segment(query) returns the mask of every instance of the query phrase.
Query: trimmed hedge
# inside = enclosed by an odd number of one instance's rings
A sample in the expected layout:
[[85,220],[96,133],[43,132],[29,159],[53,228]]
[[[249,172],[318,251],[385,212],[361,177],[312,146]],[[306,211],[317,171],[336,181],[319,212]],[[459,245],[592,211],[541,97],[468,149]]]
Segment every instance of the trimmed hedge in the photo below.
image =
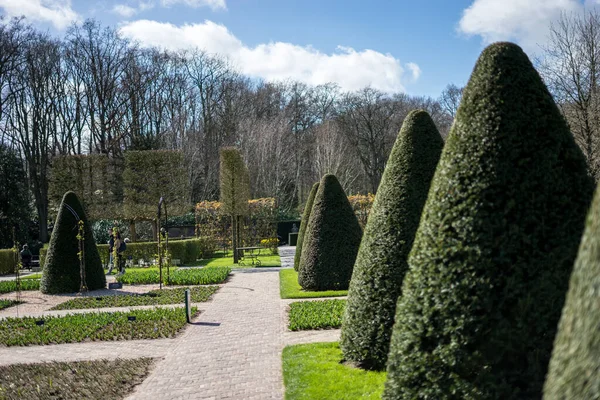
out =
[[[178,259],[184,264],[194,263],[199,258],[209,258],[213,256],[215,250],[214,243],[210,238],[201,238],[196,239],[176,240],[169,240],[169,249],[172,259]],[[131,256],[135,264],[140,259],[148,261],[156,258],[157,250],[157,242],[136,242],[132,243],[128,243],[126,251],[123,253],[125,258]],[[107,264],[109,258],[108,249],[108,244],[97,244],[99,254],[103,264]],[[43,265],[43,261],[48,249],[44,248],[40,250],[40,264]]]
[[294,257],[294,269],[298,271],[305,234],[308,223],[312,209],[315,197],[319,187],[319,182],[316,182],[313,186],[310,192],[306,203],[304,209],[301,221],[297,240],[295,256]]
[[11,274],[9,273],[14,273],[16,265],[15,255],[13,249],[0,249],[0,275]]
[[[77,237],[79,220],[83,221],[84,233],[85,282],[89,291],[106,287],[106,280],[89,221],[79,200],[74,192],[67,192],[64,196],[56,220],[45,259],[40,286],[41,292],[50,294],[61,293],[70,293],[79,291],[81,280],[80,276],[79,245]],[[78,219],[73,213],[77,213]]]
[[454,123],[438,164],[409,258],[409,270],[405,277],[397,308],[388,361],[384,399],[540,399],[555,334],[595,183],[588,174],[585,161],[551,95],[528,58],[518,45],[510,43],[494,43],[483,51],[468,82]]
[[600,190],[597,189],[593,204],[588,214],[585,231],[570,281],[570,285],[555,341],[554,348],[544,388],[544,399],[550,400],[575,399],[600,399],[600,337],[598,330],[600,323],[600,310],[598,306],[600,298],[600,259],[597,252],[600,247]]
[[362,230],[345,193],[336,177],[331,174],[326,174],[322,179],[315,197],[303,245],[299,268],[298,281],[303,289],[320,291],[331,290],[347,290],[350,281],[354,264],[362,236]]
[[439,132],[428,113],[420,110],[410,112],[404,121],[386,165],[368,220],[356,261],[348,294],[348,303],[346,308],[340,343],[345,359],[358,363],[363,368],[380,370],[385,369],[395,314],[397,300],[401,293],[402,280],[408,268],[407,258],[410,251],[433,176],[444,144]]

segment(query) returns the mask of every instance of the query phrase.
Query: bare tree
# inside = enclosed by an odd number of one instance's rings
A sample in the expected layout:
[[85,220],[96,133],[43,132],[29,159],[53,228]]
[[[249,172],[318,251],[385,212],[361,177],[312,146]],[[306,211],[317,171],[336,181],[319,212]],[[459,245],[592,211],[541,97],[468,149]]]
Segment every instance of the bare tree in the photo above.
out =
[[439,102],[443,110],[446,112],[454,119],[462,98],[463,88],[459,88],[459,87],[452,83],[446,86],[441,95],[439,99]]
[[586,157],[590,171],[596,179],[600,179],[600,150],[599,146],[600,130],[600,98],[598,88],[598,84],[600,76],[600,15],[594,10],[581,15],[577,14],[562,14],[559,20],[551,26],[549,41],[543,48],[543,55],[538,61],[540,73],[557,101],[569,124],[576,141]]

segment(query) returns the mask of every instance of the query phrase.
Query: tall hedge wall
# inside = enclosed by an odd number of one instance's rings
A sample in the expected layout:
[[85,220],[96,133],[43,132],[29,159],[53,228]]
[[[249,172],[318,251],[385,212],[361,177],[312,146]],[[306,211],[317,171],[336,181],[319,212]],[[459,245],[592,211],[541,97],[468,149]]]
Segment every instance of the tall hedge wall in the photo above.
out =
[[409,270],[405,277],[397,308],[388,362],[384,399],[540,399],[543,385],[571,271],[583,230],[585,218],[593,193],[594,183],[588,174],[585,161],[551,95],[525,53],[514,43],[496,43],[486,48],[479,58],[466,88],[454,123],[438,164],[409,259]]
[[[169,240],[169,251],[173,259],[179,259],[184,264],[189,264],[195,262],[199,257],[208,258],[212,256],[215,250],[213,241],[208,238],[197,238],[199,239],[175,240]],[[141,259],[148,261],[156,258],[157,250],[157,242],[127,243],[127,248],[124,254],[125,259],[131,256],[136,264]],[[97,249],[103,264],[106,265],[109,259],[108,248],[108,244],[98,244]],[[43,265],[47,250],[47,247],[40,250],[40,265]]]
[[14,251],[11,249],[0,249],[0,275],[9,274],[14,272],[16,264],[15,255]]

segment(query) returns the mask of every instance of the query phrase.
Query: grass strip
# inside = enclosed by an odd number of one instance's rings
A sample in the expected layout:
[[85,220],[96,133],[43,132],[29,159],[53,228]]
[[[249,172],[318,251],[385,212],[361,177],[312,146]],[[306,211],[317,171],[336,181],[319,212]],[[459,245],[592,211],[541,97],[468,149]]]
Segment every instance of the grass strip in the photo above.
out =
[[347,296],[347,290],[331,291],[304,291],[298,283],[298,273],[293,269],[283,269],[279,271],[280,279],[280,295],[282,299],[308,298],[327,297]]
[[[225,267],[219,267],[217,268],[181,268],[170,272],[170,285],[200,285],[217,284],[226,280],[232,269]],[[117,277],[117,281],[126,284],[157,284],[160,280],[158,269],[149,269],[151,270],[133,271],[127,270],[125,274]],[[167,275],[165,270],[163,270],[163,283],[167,284]]]
[[[185,308],[158,308],[149,310],[133,310],[129,312],[71,314],[58,317],[43,317],[44,325],[35,324],[40,318],[25,317],[21,318],[7,318],[0,321],[0,344],[7,346],[17,346],[68,343],[87,341],[99,341],[122,340],[168,338],[176,335],[186,324]],[[128,321],[129,316],[136,317],[135,321]],[[193,314],[197,314],[197,307],[192,307]]]
[[10,300],[0,299],[0,310],[19,304],[23,303],[15,300]]
[[[21,290],[39,290],[40,284],[40,279],[21,279]],[[10,281],[0,281],[0,294],[9,293],[17,290],[15,279]]]
[[59,304],[52,308],[52,310],[89,309],[94,308],[117,307],[125,307],[151,305],[184,304],[185,290],[190,288],[191,298],[191,302],[206,302],[218,290],[218,286],[200,286],[200,287],[155,290],[141,294],[115,295],[96,297],[78,297]]
[[113,400],[122,399],[128,394],[132,392],[135,386],[141,383],[149,373],[154,360],[150,358],[126,359],[71,362],[57,362],[34,364],[17,364],[0,367],[0,399],[62,399],[66,400],[95,399]]
[[324,343],[304,344],[285,347],[283,351],[283,370],[286,400],[335,399],[381,399],[386,375],[385,371],[381,372],[367,371],[342,364],[342,355],[338,342]]
[[341,327],[343,316],[346,304],[346,300],[332,299],[334,300],[312,301],[304,301],[291,303],[289,311],[289,324],[288,326],[291,331],[324,329],[333,329]]
[[[262,255],[262,254],[258,256],[258,260],[260,260],[261,266],[252,265],[246,265],[234,264],[232,256],[221,257],[217,257],[206,259],[200,260],[199,264],[209,267],[229,267],[238,269],[245,268],[276,267],[280,267],[281,263],[280,256],[268,254]],[[249,264],[250,260],[244,263]],[[270,253],[270,250],[266,250],[266,252]]]

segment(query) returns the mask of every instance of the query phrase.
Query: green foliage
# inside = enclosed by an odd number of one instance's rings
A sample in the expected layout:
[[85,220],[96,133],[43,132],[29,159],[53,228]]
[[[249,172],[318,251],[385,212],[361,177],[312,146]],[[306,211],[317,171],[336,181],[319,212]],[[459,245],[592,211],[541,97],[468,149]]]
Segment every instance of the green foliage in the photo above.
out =
[[304,238],[306,233],[306,230],[312,209],[315,197],[319,187],[319,182],[316,182],[312,187],[307,200],[303,213],[299,230],[296,247],[296,251],[294,257],[294,269],[298,272],[299,267]]
[[332,343],[326,343],[304,344],[285,347],[283,351],[283,372],[285,388],[285,400],[354,399],[365,399],[376,400],[380,399],[383,390],[386,373],[382,372],[365,371],[342,363],[342,355],[337,342]]
[[[27,229],[29,222],[31,213],[27,177],[21,160],[17,151],[13,150],[4,143],[0,143],[0,248],[7,248],[13,246],[13,240],[12,229],[15,227],[16,240],[23,244],[27,238]],[[2,273],[3,265],[0,259],[0,274]]]
[[[202,237],[194,239],[178,240],[169,239],[169,252],[172,259],[179,259],[182,264],[194,264],[198,258],[208,257],[212,256],[215,250],[214,244],[209,238]],[[139,242],[131,243],[127,243],[127,248],[123,255],[125,258],[132,257],[135,264],[141,259],[148,261],[155,259],[158,250],[158,246],[157,242]],[[108,244],[98,244],[97,249],[103,264],[107,264],[109,258],[108,249]],[[40,249],[40,265],[42,265],[46,255],[47,249]]]
[[348,294],[348,301],[340,344],[346,360],[355,362],[365,368],[381,370],[385,369],[394,319],[397,299],[401,294],[402,281],[408,268],[407,258],[413,243],[421,214],[444,143],[433,121],[425,111],[419,110],[410,112],[406,118],[387,162],[370,214],[356,260]]
[[29,364],[15,364],[0,366],[0,395],[4,399],[47,399],[78,400],[92,398],[106,400],[120,400],[133,391],[135,386],[141,383],[150,371],[154,359],[148,358],[126,359],[86,361],[52,362]]
[[223,210],[226,214],[238,216],[248,214],[248,201],[250,198],[249,173],[241,154],[237,148],[231,147],[225,147],[220,149],[220,201],[222,204]]
[[125,169],[123,173],[124,185],[124,211],[126,219],[137,220],[150,220],[156,218],[158,201],[162,196],[167,204],[168,214],[172,216],[186,214],[192,209],[188,196],[190,191],[182,153],[177,151],[162,150],[130,151],[125,153]]
[[[79,220],[83,220],[84,230],[85,280],[88,290],[94,290],[106,287],[106,281],[100,258],[95,243],[91,227],[82,206],[74,192],[67,192],[64,196],[58,213],[44,262],[43,273],[40,288],[41,292],[50,294],[61,293],[70,293],[80,291],[80,262],[78,256],[78,250],[77,229]],[[79,218],[75,217],[69,209],[73,210]]]
[[175,304],[184,303],[185,290],[190,288],[191,301],[195,303],[208,301],[213,294],[218,290],[218,286],[201,286],[197,287],[155,290],[142,294],[116,295],[96,297],[83,297],[75,298],[59,304],[51,309],[56,310],[87,309],[93,308],[120,307]]
[[398,302],[388,361],[384,399],[539,399],[570,275],[583,229],[585,217],[593,192],[593,182],[587,174],[585,161],[554,101],[528,58],[517,45],[497,42],[485,49],[478,60],[464,93],[455,121],[442,153],[409,257],[409,266]]
[[88,218],[95,220],[103,218],[119,218],[123,213],[123,159],[118,157],[111,157],[105,154],[91,154],[87,155],[64,155],[53,158],[48,187],[49,191],[48,195],[50,203],[50,209],[55,216],[64,193],[71,191],[75,192],[85,207]]
[[[212,267],[210,268],[182,268],[170,271],[170,285],[201,285],[216,284],[224,282],[232,270],[227,267]],[[128,271],[123,275],[117,277],[117,281],[126,284],[155,284],[160,283],[159,270],[155,268],[139,271]],[[167,285],[167,275],[166,268],[163,268],[163,283]]]
[[[35,324],[39,317],[7,318],[0,321],[0,343],[6,346],[19,346],[49,344],[72,343],[87,341],[126,340],[168,338],[172,337],[185,327],[187,322],[184,308],[155,308],[144,310],[132,310],[127,312],[71,314],[59,317],[49,316],[44,317],[44,325],[40,326]],[[127,316],[136,316],[136,321],[129,321]],[[192,307],[192,311],[195,315],[198,307]]]
[[320,329],[332,329],[339,328],[342,324],[342,319],[346,305],[346,300],[332,299],[334,300],[310,301],[304,301],[291,303],[289,311],[289,324],[288,326],[291,331]]
[[598,290],[600,286],[600,192],[597,188],[595,197],[587,218],[586,226],[579,251],[570,280],[569,289],[558,328],[544,389],[544,399],[550,400],[569,399],[600,399],[600,337],[597,332],[600,325],[600,311],[598,304],[600,297]]
[[[21,278],[21,290],[28,290],[26,291],[35,290],[40,290],[40,279],[29,279]],[[0,294],[10,293],[17,290],[16,280],[9,281],[0,281]]]
[[310,298],[325,297],[332,297],[345,296],[348,294],[347,290],[331,291],[304,291],[298,283],[298,273],[293,269],[283,269],[279,271],[280,285],[280,297],[283,299]]
[[10,249],[0,249],[0,275],[15,273],[15,267],[17,263],[17,258],[15,252],[12,248]]
[[0,310],[19,304],[23,303],[22,302],[14,300],[2,299],[0,299]]
[[348,289],[353,267],[362,236],[362,230],[345,194],[335,175],[328,174],[323,177],[320,183],[313,205],[305,235],[299,267],[299,284],[306,290],[343,290]]

